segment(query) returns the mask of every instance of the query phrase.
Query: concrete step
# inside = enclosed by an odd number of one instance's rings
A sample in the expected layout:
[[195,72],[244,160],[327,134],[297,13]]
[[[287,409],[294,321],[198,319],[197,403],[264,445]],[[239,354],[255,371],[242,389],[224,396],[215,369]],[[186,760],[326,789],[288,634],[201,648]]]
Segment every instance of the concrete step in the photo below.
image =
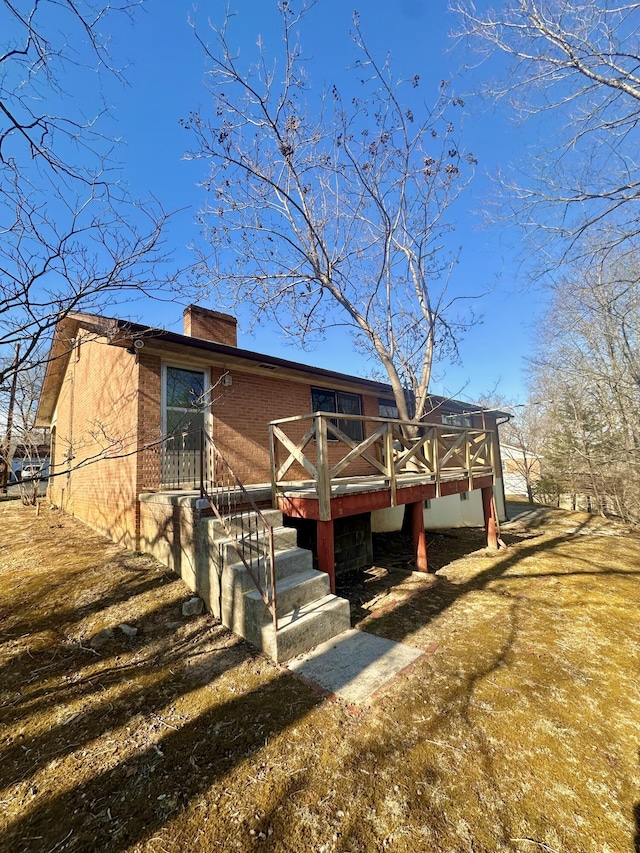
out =
[[[272,617],[237,551],[220,522],[214,518],[203,520],[204,527],[202,531],[208,562],[207,572],[214,571],[216,611],[220,613],[223,624],[255,645],[277,661],[284,661],[308,651],[317,645],[350,628],[350,609],[348,601],[330,594],[328,574],[313,570],[313,557],[309,550],[297,547],[297,530],[283,527],[281,512],[267,509],[264,516],[274,528],[275,561],[274,570],[276,578],[278,613],[278,631],[274,629]],[[246,541],[247,557],[252,552],[258,557],[252,570],[260,582],[267,586],[265,577],[264,541]],[[242,521],[233,521],[233,529],[242,534]]]
[[349,601],[330,594],[322,598],[287,613],[278,620],[278,630],[275,634],[272,622],[263,626],[259,636],[254,639],[247,637],[275,660],[281,663],[306,652],[351,627]]
[[[291,575],[276,583],[277,599],[277,611],[279,616],[283,616],[317,600],[326,597],[330,592],[330,586],[329,577],[326,573],[311,569]],[[262,622],[271,620],[271,615],[267,609],[258,590],[254,589],[245,594],[245,608],[247,613],[251,610],[255,610],[255,622],[260,618],[259,614],[263,613]]]
[[[202,523],[206,524],[213,537],[213,540],[227,538],[227,534],[221,522],[215,516],[202,519]],[[283,517],[280,511],[272,509],[261,510],[263,518],[273,527],[278,528],[282,527]],[[255,512],[243,513],[243,518],[238,517],[238,520],[232,519],[229,522],[230,529],[235,532],[242,527],[243,521],[246,525],[247,516],[255,517]]]
[[[287,578],[311,571],[313,567],[313,556],[307,549],[295,548],[276,555],[275,570],[277,591]],[[231,565],[226,565],[222,574],[222,598],[228,598],[231,594],[237,602],[238,596],[256,590],[254,583],[242,562]],[[264,563],[261,559],[259,566],[258,578],[264,578]]]
[[[309,550],[296,547],[289,547],[286,551],[277,551],[275,555],[275,575],[277,583],[293,574],[313,568],[313,555]],[[225,577],[232,572],[234,576],[234,583],[239,583],[244,592],[254,587],[250,577],[248,583],[242,580],[242,575],[247,575],[246,569],[237,552],[229,545],[228,560],[224,562],[223,575],[224,583],[228,582]],[[254,562],[255,567],[254,572],[260,576],[264,576],[265,568],[265,562],[262,558]]]
[[[273,529],[274,541],[274,550],[276,554],[290,550],[297,547],[297,533],[293,528],[279,527]],[[217,548],[223,565],[234,565],[242,562],[241,558],[231,539],[227,538],[215,541],[211,546]],[[257,539],[253,537],[238,540],[238,543],[243,550],[243,554],[247,560],[251,557],[262,556],[267,552],[268,544],[266,539]]]
[[[246,638],[261,638],[264,627],[272,624],[272,615],[262,598],[261,593],[252,585],[247,592],[237,582],[224,586],[222,596],[222,607],[223,623]],[[306,569],[277,582],[277,610],[279,618],[286,618],[287,614],[299,612],[330,594],[328,574],[311,569]],[[236,579],[245,583],[247,577]]]

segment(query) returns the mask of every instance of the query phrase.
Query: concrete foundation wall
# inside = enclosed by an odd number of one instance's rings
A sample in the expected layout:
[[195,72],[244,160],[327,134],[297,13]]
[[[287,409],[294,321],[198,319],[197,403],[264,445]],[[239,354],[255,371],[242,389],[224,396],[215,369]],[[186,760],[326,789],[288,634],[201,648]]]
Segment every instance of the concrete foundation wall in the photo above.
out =
[[188,587],[202,597],[207,607],[217,618],[221,618],[221,590],[220,586],[221,560],[210,526],[203,522],[201,513],[196,505],[197,496],[191,496],[149,493],[140,495],[140,549],[151,554],[181,577]]
[[371,516],[371,527],[373,533],[381,533],[399,531],[402,527],[405,509],[404,505],[385,509],[372,511]]
[[[371,513],[365,513],[334,520],[334,546],[336,574],[359,568],[370,566],[373,562],[373,550],[371,520]],[[313,562],[314,568],[318,569],[317,550],[317,522],[309,519],[290,518],[285,516],[284,524],[296,529],[298,533],[298,545],[309,550],[313,553]]]
[[195,556],[198,542],[198,525],[201,514],[193,507],[191,498],[161,494],[142,494],[140,498],[140,549],[151,554],[182,577],[189,587],[195,590],[197,569]]

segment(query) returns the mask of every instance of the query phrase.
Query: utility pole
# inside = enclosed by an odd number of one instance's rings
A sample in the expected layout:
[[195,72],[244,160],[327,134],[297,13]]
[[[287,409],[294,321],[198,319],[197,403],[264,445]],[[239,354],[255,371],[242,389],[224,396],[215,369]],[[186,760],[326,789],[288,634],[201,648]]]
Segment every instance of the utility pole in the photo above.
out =
[[9,394],[9,403],[7,415],[7,421],[5,437],[2,455],[2,471],[0,477],[0,494],[7,495],[7,489],[9,466],[10,461],[9,458],[10,444],[12,431],[17,382],[17,368],[19,361],[20,344],[16,342],[15,349],[15,354],[14,367]]

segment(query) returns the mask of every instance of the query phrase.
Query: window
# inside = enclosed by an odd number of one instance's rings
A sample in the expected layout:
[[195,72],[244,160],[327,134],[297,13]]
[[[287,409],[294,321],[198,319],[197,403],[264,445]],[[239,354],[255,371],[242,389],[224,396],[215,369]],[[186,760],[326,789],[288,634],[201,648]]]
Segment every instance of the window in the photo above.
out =
[[167,366],[165,391],[166,397],[166,430],[168,434],[202,428],[204,424],[205,396],[205,372]]
[[391,419],[399,419],[399,410],[394,399],[378,398],[379,417]]
[[[362,415],[362,409],[361,397],[357,395],[328,389],[311,388],[312,411],[331,412],[353,415]],[[361,421],[353,421],[336,419],[334,422],[338,428],[354,441],[363,441],[363,425]],[[329,436],[329,440],[335,440],[333,436]]]
[[473,428],[473,419],[472,415],[454,414],[442,414],[442,424],[467,428]]

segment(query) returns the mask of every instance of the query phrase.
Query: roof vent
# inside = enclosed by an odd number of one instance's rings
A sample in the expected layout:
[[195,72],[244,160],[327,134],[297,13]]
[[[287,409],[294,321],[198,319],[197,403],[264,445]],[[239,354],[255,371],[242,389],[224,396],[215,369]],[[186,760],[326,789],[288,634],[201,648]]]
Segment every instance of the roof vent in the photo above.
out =
[[276,366],[272,364],[262,363],[258,363],[258,367],[263,369],[266,370],[274,371],[276,370]]

